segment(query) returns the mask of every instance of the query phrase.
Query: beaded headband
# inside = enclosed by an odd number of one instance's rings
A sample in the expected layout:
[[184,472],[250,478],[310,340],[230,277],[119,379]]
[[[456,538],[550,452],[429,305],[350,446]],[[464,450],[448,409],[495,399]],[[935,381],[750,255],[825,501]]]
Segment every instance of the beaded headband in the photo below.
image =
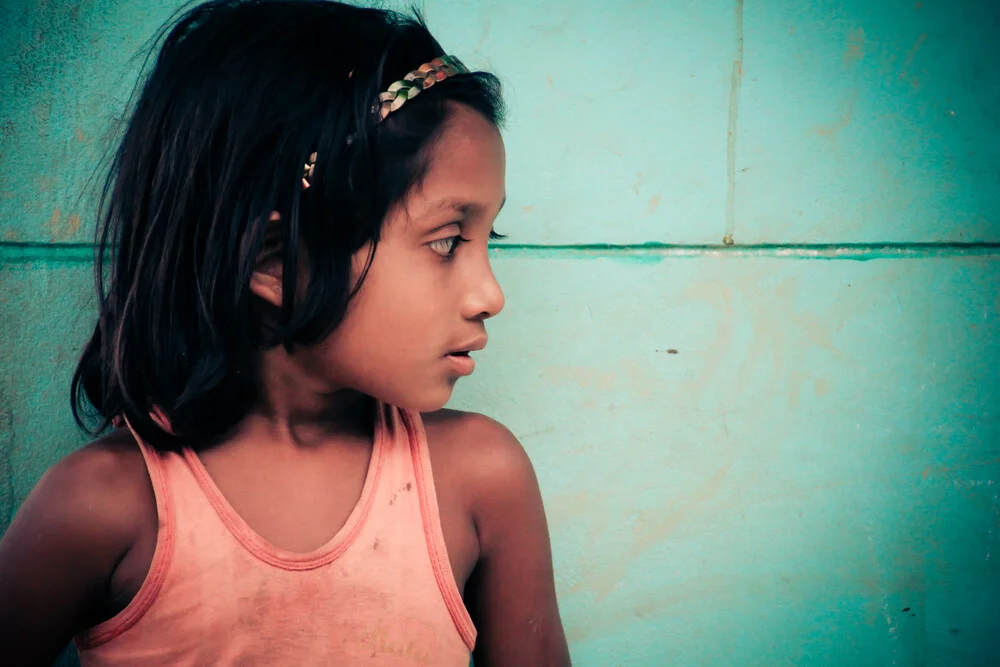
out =
[[[430,88],[436,83],[456,74],[468,73],[469,69],[456,57],[449,55],[443,55],[406,74],[403,78],[394,82],[378,97],[379,103],[375,108],[378,112],[378,122],[382,123],[388,115],[402,107],[406,101],[414,98],[424,90]],[[310,187],[318,153],[312,152],[303,167],[302,186],[304,190]]]

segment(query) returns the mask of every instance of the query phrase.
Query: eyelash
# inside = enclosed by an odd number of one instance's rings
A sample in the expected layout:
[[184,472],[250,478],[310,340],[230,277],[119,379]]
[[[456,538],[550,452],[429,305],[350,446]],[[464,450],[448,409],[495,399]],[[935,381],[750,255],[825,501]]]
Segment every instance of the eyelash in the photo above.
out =
[[442,259],[449,260],[453,258],[458,247],[463,243],[471,241],[459,235],[453,236],[433,241],[429,245],[433,251],[440,255]]
[[[472,240],[458,235],[445,238],[434,241],[429,244],[433,250],[445,260],[451,260],[454,256],[459,246]],[[492,230],[491,230],[489,234],[490,240],[499,240],[507,237]],[[447,248],[444,253],[436,249],[442,246],[438,244],[446,244]]]

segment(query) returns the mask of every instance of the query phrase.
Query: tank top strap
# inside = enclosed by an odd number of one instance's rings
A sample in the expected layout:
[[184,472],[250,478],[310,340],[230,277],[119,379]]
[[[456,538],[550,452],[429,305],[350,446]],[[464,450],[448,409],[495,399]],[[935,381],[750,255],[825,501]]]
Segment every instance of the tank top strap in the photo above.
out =
[[409,461],[407,468],[413,476],[416,491],[422,530],[435,580],[450,615],[459,633],[470,650],[475,646],[477,631],[460,594],[449,558],[440,519],[440,512],[434,480],[428,443],[422,419],[418,411],[398,408],[389,408],[391,431],[396,434],[396,442],[405,442]]
[[112,618],[87,630],[75,639],[77,646],[84,649],[100,645],[121,634],[134,625],[152,605],[163,584],[173,550],[175,523],[173,501],[166,473],[162,454],[143,441],[126,420],[126,425],[133,436],[144,460],[154,494],[158,521],[156,544],[147,575],[135,596],[125,609]]

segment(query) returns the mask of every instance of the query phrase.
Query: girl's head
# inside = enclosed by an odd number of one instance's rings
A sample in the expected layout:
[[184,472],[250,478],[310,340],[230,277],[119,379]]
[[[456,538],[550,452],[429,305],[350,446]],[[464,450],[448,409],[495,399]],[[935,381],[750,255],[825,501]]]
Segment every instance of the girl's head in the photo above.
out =
[[[460,353],[485,344],[484,320],[500,311],[504,298],[488,265],[487,242],[504,197],[504,151],[498,130],[503,114],[498,80],[486,73],[460,73],[439,82],[380,120],[378,95],[407,73],[445,53],[419,18],[321,0],[216,0],[187,11],[164,35],[160,52],[135,100],[132,115],[106,181],[97,270],[101,317],[74,376],[75,415],[89,402],[105,422],[123,414],[143,437],[160,447],[209,443],[235,426],[257,402],[276,391],[330,394],[342,389],[361,392],[403,407],[430,411],[446,403],[455,379],[471,369]],[[155,407],[168,419],[172,434],[161,431],[148,413]],[[315,164],[305,189],[302,170],[315,152]]]

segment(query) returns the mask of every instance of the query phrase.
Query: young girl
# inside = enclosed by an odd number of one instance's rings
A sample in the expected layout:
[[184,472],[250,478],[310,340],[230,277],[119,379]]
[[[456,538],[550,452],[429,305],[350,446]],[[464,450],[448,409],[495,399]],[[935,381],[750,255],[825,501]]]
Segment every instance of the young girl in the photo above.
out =
[[420,19],[320,0],[220,0],[195,7],[172,26],[138,97],[106,187],[98,266],[99,320],[74,376],[75,413],[81,424],[122,426],[55,465],[38,483],[0,543],[0,647],[3,665],[47,665],[74,637],[83,666],[152,665],[469,665],[518,667],[570,664],[554,591],[549,539],[536,478],[521,445],[503,426],[483,416],[441,409],[486,342],[485,321],[499,312],[505,300],[489,266],[487,244],[505,196],[500,89],[493,75],[471,72],[440,48]]

